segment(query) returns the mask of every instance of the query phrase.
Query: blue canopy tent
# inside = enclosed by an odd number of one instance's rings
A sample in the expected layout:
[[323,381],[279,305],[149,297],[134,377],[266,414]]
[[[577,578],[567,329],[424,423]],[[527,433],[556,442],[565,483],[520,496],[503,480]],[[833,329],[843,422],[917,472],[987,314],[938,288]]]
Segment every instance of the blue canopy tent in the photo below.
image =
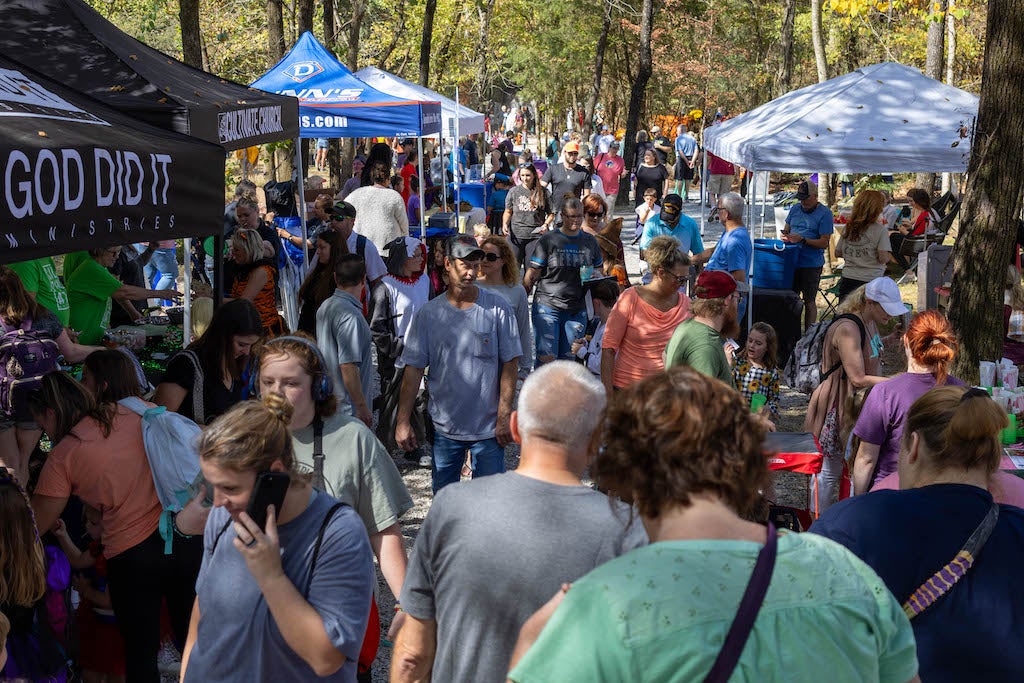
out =
[[[302,34],[289,53],[265,74],[250,85],[254,88],[299,99],[299,138],[421,137],[440,133],[441,126],[441,104],[437,101],[408,100],[384,93],[361,81],[308,31]],[[287,277],[288,281],[296,280],[296,290],[307,269],[307,256],[305,248],[300,272],[297,268]],[[305,169],[300,145],[296,142],[296,169]],[[305,205],[302,201],[301,221],[303,238],[307,235]],[[423,178],[422,143],[420,143],[419,176]],[[287,311],[290,326],[295,327],[291,311]],[[421,240],[425,228],[421,210]],[[421,183],[420,202],[423,207],[423,183]]]

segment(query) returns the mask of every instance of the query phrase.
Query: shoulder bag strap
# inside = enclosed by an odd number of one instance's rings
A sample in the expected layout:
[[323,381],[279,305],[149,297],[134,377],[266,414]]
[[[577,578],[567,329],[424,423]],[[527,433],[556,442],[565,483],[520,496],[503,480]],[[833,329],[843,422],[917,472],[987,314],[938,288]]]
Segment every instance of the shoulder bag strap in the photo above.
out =
[[767,526],[767,542],[758,554],[757,560],[736,614],[720,651],[704,683],[726,683],[732,674],[736,666],[751,632],[771,581],[777,552],[777,530],[770,521]]
[[999,514],[999,504],[993,502],[986,515],[954,558],[926,581],[913,593],[902,606],[909,619],[916,617],[946,594],[966,573],[973,565],[979,553],[987,541],[997,523]]
[[322,491],[326,491],[324,476],[324,467],[325,455],[323,451],[323,420],[318,416],[314,419],[313,428],[314,433],[313,446],[313,468],[314,470],[312,484],[315,489]]
[[200,425],[205,425],[204,389],[205,385],[204,374],[198,356],[194,351],[186,349],[182,352],[185,357],[189,359],[193,366],[194,370],[194,378],[192,391],[193,413],[193,420]]
[[303,599],[308,600],[315,568],[321,548],[326,529],[330,521],[338,510],[344,506],[344,503],[336,503],[327,513],[320,527],[313,553],[303,594]]

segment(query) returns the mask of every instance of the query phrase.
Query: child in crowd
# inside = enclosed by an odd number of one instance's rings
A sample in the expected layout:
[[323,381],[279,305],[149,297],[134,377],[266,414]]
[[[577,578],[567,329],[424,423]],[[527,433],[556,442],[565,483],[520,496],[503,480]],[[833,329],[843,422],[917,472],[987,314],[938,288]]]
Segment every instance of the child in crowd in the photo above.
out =
[[500,234],[505,207],[506,197],[511,186],[511,182],[509,178],[503,174],[497,173],[494,177],[494,186],[488,198],[486,206],[487,214],[487,224],[492,234]]
[[482,245],[484,240],[492,234],[491,230],[486,223],[478,223],[473,226],[473,233],[478,245]]
[[660,205],[656,203],[657,199],[657,191],[653,188],[647,188],[643,194],[643,202],[636,207],[635,211],[637,219],[633,244],[637,243],[642,235],[645,223],[650,219],[659,215],[661,211]]
[[106,561],[101,543],[102,537],[102,517],[100,511],[86,504],[83,509],[86,532],[91,540],[87,550],[83,551],[72,542],[62,521],[58,522],[54,533],[73,570],[85,570],[85,575],[79,574],[72,579],[72,584],[82,599],[76,613],[80,642],[80,654],[79,659],[84,683],[122,683],[125,679],[125,663],[123,639],[117,627],[107,586],[106,571]]
[[607,320],[620,292],[619,287],[615,281],[610,279],[595,280],[587,286],[592,300],[594,317],[589,320],[584,338],[574,341],[571,348],[572,352],[595,376],[600,377],[600,368],[603,336]]
[[419,194],[420,184],[418,176],[414,175],[409,178],[410,190],[410,195],[406,204],[408,221],[411,235],[415,228],[419,228],[422,214],[422,208]]
[[776,332],[772,326],[762,321],[753,324],[744,347],[738,355],[733,371],[733,378],[737,388],[749,403],[755,394],[761,394],[767,398],[764,410],[776,421],[779,417],[780,378],[781,374],[778,364],[778,341]]
[[393,175],[390,180],[390,187],[401,195],[403,191],[405,184],[404,178],[400,175]]

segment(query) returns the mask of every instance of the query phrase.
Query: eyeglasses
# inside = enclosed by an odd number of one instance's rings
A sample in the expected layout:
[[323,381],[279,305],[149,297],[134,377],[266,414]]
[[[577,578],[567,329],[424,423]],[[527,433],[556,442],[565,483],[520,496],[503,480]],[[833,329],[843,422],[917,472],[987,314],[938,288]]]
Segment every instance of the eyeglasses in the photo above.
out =
[[580,214],[574,214],[562,213],[562,217],[564,221],[575,221],[580,220],[584,217]]
[[735,301],[740,302],[746,298],[746,294],[735,290],[731,296]]
[[589,212],[590,211],[586,212],[587,217],[599,218],[605,216],[605,212]]
[[482,259],[488,262],[493,263],[499,260],[500,256],[496,254],[492,253],[485,253]]
[[565,152],[566,156],[578,156],[579,154],[579,152]]

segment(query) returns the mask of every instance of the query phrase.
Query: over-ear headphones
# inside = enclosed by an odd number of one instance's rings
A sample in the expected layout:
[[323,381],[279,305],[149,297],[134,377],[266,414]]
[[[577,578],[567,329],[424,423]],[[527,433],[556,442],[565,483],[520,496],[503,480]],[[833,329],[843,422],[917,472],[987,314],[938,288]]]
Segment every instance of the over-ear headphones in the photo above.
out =
[[[333,395],[333,383],[327,371],[327,363],[321,351],[314,342],[306,338],[293,335],[283,335],[268,340],[263,344],[266,348],[285,341],[289,341],[301,343],[313,351],[318,366],[313,369],[312,395],[313,401],[322,401]],[[259,388],[260,384],[259,380],[260,374],[259,363],[253,369],[249,395],[256,398],[260,396]]]

